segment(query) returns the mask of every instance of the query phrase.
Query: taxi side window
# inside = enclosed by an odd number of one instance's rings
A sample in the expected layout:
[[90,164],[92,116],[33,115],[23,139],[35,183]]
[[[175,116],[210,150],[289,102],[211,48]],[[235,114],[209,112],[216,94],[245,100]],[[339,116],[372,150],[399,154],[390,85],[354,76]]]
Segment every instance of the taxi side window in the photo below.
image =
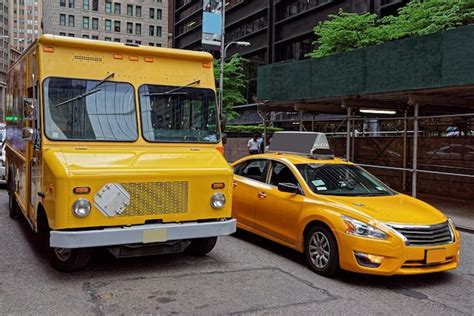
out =
[[240,168],[239,169],[237,174],[251,179],[259,181],[264,182],[264,173],[266,162],[266,160],[258,159],[256,160],[252,160],[247,162]]
[[270,184],[276,186],[280,183],[291,183],[297,185],[298,185],[298,182],[292,171],[289,168],[289,167],[282,163],[278,162],[273,162],[273,166],[270,179]]

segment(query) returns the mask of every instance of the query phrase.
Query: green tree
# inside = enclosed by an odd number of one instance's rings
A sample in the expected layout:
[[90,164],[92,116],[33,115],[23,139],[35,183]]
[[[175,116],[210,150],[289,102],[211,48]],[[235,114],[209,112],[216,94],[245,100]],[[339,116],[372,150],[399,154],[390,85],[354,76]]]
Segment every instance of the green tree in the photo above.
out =
[[347,13],[341,10],[336,14],[330,15],[328,20],[319,23],[314,29],[317,39],[315,43],[318,48],[306,56],[316,58],[377,44],[392,40],[429,34],[460,26],[474,23],[474,0],[412,0],[405,6],[399,9],[398,15],[378,19],[377,15],[367,13],[363,14]]
[[[235,53],[224,65],[224,86],[223,107],[223,111],[227,117],[227,120],[231,120],[237,117],[238,114],[233,110],[233,106],[246,103],[246,99],[242,93],[248,82],[244,73],[243,64],[246,60],[236,54]],[[214,72],[216,80],[216,86],[219,86],[220,60],[216,59],[214,62]]]

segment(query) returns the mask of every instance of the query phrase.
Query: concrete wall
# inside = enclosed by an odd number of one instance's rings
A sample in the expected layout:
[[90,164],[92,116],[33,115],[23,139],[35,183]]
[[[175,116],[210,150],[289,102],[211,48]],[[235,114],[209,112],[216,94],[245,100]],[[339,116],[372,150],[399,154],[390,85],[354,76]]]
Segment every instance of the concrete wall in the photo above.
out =
[[[474,175],[474,137],[420,137],[419,141],[418,156],[418,169]],[[356,138],[355,147],[355,159],[357,163],[403,167],[403,137],[368,137],[366,138]],[[418,173],[418,192],[444,197],[450,197],[465,200],[474,201],[474,178],[447,176]],[[225,147],[225,158],[230,162],[234,161],[248,154],[246,145],[249,138],[229,138]],[[395,190],[402,191],[403,172],[401,171],[366,168],[372,173]],[[346,138],[330,138],[329,141],[334,152],[340,157],[345,155]],[[407,153],[408,168],[411,168],[411,151],[412,141],[408,138]],[[411,173],[407,172],[407,192],[411,191]]]

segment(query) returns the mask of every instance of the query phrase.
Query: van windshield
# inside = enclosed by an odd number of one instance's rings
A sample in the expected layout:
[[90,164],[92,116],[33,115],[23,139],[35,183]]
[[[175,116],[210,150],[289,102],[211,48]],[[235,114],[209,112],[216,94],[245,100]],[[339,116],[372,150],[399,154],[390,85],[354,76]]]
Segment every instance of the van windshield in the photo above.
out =
[[136,106],[133,86],[128,83],[105,81],[62,78],[47,78],[43,84],[43,96],[45,113],[45,132],[48,138],[53,140],[116,141],[135,141],[138,137],[138,133],[136,113]]
[[139,90],[142,126],[144,138],[149,141],[158,142],[184,142],[217,143],[219,140],[219,133],[217,125],[217,110],[214,90],[184,86],[180,87],[174,86],[148,85],[143,85]]

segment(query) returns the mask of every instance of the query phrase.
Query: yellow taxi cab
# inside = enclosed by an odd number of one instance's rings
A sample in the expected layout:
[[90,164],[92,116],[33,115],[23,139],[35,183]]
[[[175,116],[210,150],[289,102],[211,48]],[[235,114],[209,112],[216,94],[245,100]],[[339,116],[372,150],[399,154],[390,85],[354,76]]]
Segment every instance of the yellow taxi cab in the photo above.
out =
[[460,250],[460,234],[455,228],[453,222],[437,209],[417,199],[394,191],[359,166],[332,156],[325,135],[320,133],[280,132],[274,134],[268,153],[244,157],[232,164],[234,171],[233,215],[237,222],[237,227],[294,249],[305,254],[309,267],[318,274],[331,276],[341,269],[354,272],[383,275],[432,273],[454,269],[458,266]]

